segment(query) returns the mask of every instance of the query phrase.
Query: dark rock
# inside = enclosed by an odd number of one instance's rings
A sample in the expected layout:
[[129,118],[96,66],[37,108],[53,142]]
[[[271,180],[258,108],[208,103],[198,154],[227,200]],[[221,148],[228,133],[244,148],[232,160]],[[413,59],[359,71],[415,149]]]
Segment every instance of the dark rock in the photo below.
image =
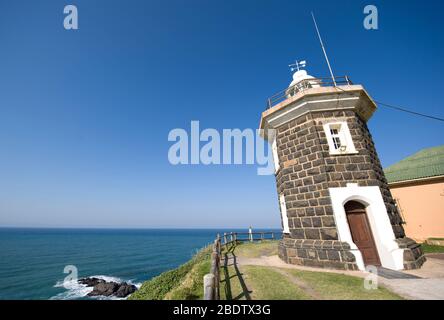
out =
[[129,284],[125,282],[121,283],[117,283],[112,281],[108,282],[102,279],[93,277],[89,278],[85,278],[78,280],[79,283],[87,286],[88,287],[93,287],[93,290],[87,296],[115,296],[121,298],[125,297],[137,290],[136,286]]
[[77,281],[81,284],[87,285],[85,286],[89,287],[94,286],[100,283],[104,283],[105,281],[105,280],[93,277],[91,278],[84,278]]
[[119,284],[115,282],[105,282],[103,283],[99,283],[95,285],[92,292],[88,293],[88,296],[110,296],[114,294],[119,288]]
[[115,292],[116,297],[125,297],[132,293],[136,291],[136,286],[128,284],[124,282],[125,283],[120,284],[120,286],[116,293]]

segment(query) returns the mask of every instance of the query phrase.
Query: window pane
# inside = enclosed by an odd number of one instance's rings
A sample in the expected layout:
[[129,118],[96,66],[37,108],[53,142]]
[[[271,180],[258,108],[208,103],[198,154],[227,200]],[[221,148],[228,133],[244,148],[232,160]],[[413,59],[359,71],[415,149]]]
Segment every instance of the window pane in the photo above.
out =
[[338,137],[333,137],[333,141],[335,149],[336,149],[340,148],[341,144],[340,138]]

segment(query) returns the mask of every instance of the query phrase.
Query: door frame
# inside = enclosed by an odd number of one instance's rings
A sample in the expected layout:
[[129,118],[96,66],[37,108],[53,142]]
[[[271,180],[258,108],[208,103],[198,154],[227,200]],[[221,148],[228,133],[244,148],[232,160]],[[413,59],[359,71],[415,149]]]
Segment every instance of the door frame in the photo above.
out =
[[346,187],[336,188],[329,188],[330,197],[332,205],[335,222],[338,234],[338,240],[349,244],[351,253],[355,256],[355,260],[359,270],[366,270],[361,253],[353,241],[351,235],[344,207],[345,202],[353,200],[363,203],[366,207],[367,217],[369,221],[382,266],[389,269],[396,270],[402,270],[404,267],[404,249],[400,248],[396,240],[380,189],[376,186],[365,187],[361,187],[353,183],[348,183]]
[[[344,204],[344,208],[351,235],[353,240],[352,228],[349,222],[348,217],[350,215],[356,214],[360,214],[364,216],[364,223],[366,223],[369,231],[369,236],[371,239],[372,244],[374,249],[376,253],[376,257],[378,261],[378,264],[374,266],[381,266],[381,260],[379,254],[378,248],[377,248],[371,225],[369,221],[366,205],[359,201],[355,200],[349,200]],[[348,211],[345,207],[349,202],[354,202],[359,204],[362,205],[362,208],[352,210]],[[371,265],[372,264],[366,264],[363,257],[364,266]],[[355,211],[357,212],[352,212]],[[362,251],[361,254],[362,256]]]

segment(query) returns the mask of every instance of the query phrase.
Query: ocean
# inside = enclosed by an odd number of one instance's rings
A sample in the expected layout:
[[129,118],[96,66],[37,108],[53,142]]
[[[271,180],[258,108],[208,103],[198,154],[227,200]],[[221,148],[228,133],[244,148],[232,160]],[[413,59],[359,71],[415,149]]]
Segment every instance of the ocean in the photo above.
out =
[[65,280],[72,270],[77,270],[78,278],[94,276],[119,282],[124,281],[140,286],[141,283],[167,270],[173,269],[189,260],[199,249],[212,242],[217,234],[226,231],[247,231],[245,230],[188,229],[42,229],[0,228],[0,299],[93,299],[86,296],[91,289],[78,284],[74,281]]

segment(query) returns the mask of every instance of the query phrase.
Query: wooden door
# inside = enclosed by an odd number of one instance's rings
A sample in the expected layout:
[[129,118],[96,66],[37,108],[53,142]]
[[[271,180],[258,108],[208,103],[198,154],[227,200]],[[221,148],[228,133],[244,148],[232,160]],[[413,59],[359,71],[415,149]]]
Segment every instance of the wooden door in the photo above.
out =
[[358,202],[354,201],[351,201],[346,203],[344,207],[346,212],[347,218],[353,241],[356,245],[362,254],[365,265],[371,265],[380,266],[380,260],[372,233],[366,213],[365,206]]

